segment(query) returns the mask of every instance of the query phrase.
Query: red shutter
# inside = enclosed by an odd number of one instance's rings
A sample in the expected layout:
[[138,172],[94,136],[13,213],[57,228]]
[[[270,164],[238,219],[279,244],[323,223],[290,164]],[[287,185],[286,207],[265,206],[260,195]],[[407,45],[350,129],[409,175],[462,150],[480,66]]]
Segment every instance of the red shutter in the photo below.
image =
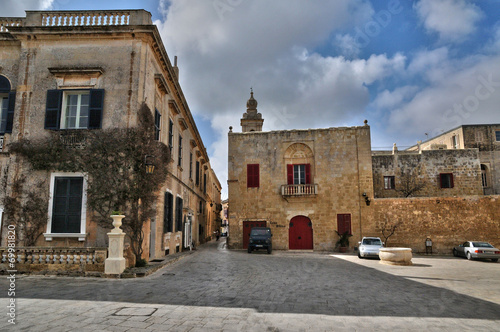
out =
[[255,187],[259,187],[260,183],[259,175],[259,164],[248,164],[247,167],[247,188]]
[[311,165],[309,164],[305,164],[305,170],[306,180],[306,184],[311,184]]
[[255,164],[257,165],[254,165],[254,175],[253,173],[254,181],[254,187],[260,187],[260,177],[259,168],[259,164]]
[[339,234],[343,234],[347,231],[350,234],[352,234],[351,227],[351,215],[349,214],[338,214],[337,217],[337,224],[338,232]]
[[293,185],[293,166],[292,164],[288,164],[287,167],[287,184],[289,185]]

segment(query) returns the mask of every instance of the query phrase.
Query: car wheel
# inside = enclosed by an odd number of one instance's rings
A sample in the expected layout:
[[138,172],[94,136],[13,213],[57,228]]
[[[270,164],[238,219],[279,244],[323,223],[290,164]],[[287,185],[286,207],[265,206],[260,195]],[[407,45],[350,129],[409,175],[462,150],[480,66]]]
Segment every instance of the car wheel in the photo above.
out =
[[470,252],[467,252],[466,256],[468,260],[472,260],[472,256]]
[[493,260],[492,258],[492,262],[498,262],[498,258],[494,258]]
[[270,246],[267,250],[267,253],[270,254],[272,253],[272,249]]
[[248,251],[249,254],[250,252],[251,254],[252,250],[249,246]]
[[456,249],[453,249],[453,255],[454,257],[458,257],[458,253]]
[[359,251],[358,253],[358,258],[362,259],[363,258],[360,253]]

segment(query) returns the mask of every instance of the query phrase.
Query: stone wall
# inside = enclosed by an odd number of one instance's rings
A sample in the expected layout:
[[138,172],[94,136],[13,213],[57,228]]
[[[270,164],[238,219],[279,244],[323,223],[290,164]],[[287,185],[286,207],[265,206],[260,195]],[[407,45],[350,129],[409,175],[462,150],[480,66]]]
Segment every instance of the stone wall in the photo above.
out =
[[[401,189],[402,170],[414,172],[412,176],[420,183],[426,184],[422,189],[412,195],[414,197],[434,197],[478,195],[482,195],[483,191],[481,181],[481,172],[479,158],[477,149],[462,149],[458,150],[425,150],[420,153],[407,151],[373,155],[372,159],[373,169],[373,178],[375,198],[403,197],[397,189]],[[441,188],[439,177],[441,173],[453,173],[454,188]],[[395,190],[384,189],[384,176],[395,176]]]
[[433,240],[433,252],[441,254],[450,254],[453,247],[468,240],[487,241],[500,248],[500,196],[469,196],[467,197],[450,197],[383,199],[374,199],[372,213],[363,222],[363,236],[382,236],[380,225],[386,220],[388,224],[401,223],[394,235],[389,238],[387,245],[391,247],[399,246],[412,248],[414,252],[425,252],[425,241],[428,236]]

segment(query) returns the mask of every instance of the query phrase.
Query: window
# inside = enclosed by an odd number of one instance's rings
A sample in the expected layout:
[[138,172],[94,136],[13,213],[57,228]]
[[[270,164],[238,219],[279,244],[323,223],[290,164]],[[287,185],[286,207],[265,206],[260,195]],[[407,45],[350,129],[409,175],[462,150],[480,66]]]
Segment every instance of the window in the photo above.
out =
[[260,186],[259,171],[259,164],[248,164],[247,167],[247,188],[257,188]]
[[192,179],[192,172],[193,168],[192,170],[193,158],[193,154],[194,153],[190,152],[189,168],[189,178]]
[[173,232],[173,195],[169,192],[165,192],[164,211],[164,233]]
[[290,185],[311,184],[311,177],[310,164],[287,164],[287,184]]
[[487,177],[488,173],[487,167],[485,165],[481,165],[481,171],[482,185],[484,188],[488,187],[488,181]]
[[351,227],[351,214],[337,214],[337,230],[339,234],[343,234],[348,231],[348,234],[352,234]]
[[10,133],[12,132],[14,112],[15,96],[15,92],[8,93],[0,93],[0,134]]
[[500,131],[495,131],[496,137],[496,141],[499,142],[500,142]]
[[443,188],[452,188],[454,187],[453,174],[451,173],[441,173],[440,176],[440,187]]
[[104,90],[98,89],[92,89],[88,90],[51,90],[47,91],[46,111],[45,120],[45,129],[97,129],[101,128],[102,124],[103,104]]
[[183,205],[183,201],[181,197],[176,197],[176,217],[175,215],[176,221],[176,231],[182,231],[182,219]]
[[82,173],[52,173],[51,178],[50,190],[51,194],[49,202],[49,217],[47,231],[44,235],[47,241],[51,241],[53,237],[78,237],[80,241],[85,241],[86,213],[86,182]]
[[182,167],[182,137],[181,135],[177,136],[179,137],[178,148],[178,166]]
[[161,121],[161,115],[157,109],[155,109],[155,140],[159,141],[160,139]]
[[384,176],[384,189],[395,189],[395,177],[393,176]]
[[200,181],[200,162],[198,161],[196,161],[196,177],[195,182],[196,186],[198,186]]
[[453,149],[458,149],[459,147],[458,138],[459,137],[455,135],[453,136],[452,136],[451,140],[451,144]]
[[204,179],[203,192],[206,193],[207,175],[205,172],[204,177]]
[[172,120],[170,118],[169,121],[169,146],[171,154],[172,154],[173,146],[173,125],[174,125]]
[[483,140],[483,132],[479,131],[476,131],[475,134],[475,141],[478,142],[482,142]]

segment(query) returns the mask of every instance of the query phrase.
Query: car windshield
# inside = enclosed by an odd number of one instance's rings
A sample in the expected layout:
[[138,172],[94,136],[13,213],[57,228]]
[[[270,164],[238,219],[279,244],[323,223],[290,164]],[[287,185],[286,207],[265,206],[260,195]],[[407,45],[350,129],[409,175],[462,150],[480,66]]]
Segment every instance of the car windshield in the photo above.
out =
[[255,235],[257,236],[261,235],[265,235],[271,232],[269,231],[271,230],[264,229],[252,229],[251,231],[251,235]]
[[363,239],[363,244],[366,245],[377,245],[381,246],[382,244],[381,240],[379,239]]
[[475,247],[492,248],[494,247],[490,244],[485,242],[473,242],[473,246]]

